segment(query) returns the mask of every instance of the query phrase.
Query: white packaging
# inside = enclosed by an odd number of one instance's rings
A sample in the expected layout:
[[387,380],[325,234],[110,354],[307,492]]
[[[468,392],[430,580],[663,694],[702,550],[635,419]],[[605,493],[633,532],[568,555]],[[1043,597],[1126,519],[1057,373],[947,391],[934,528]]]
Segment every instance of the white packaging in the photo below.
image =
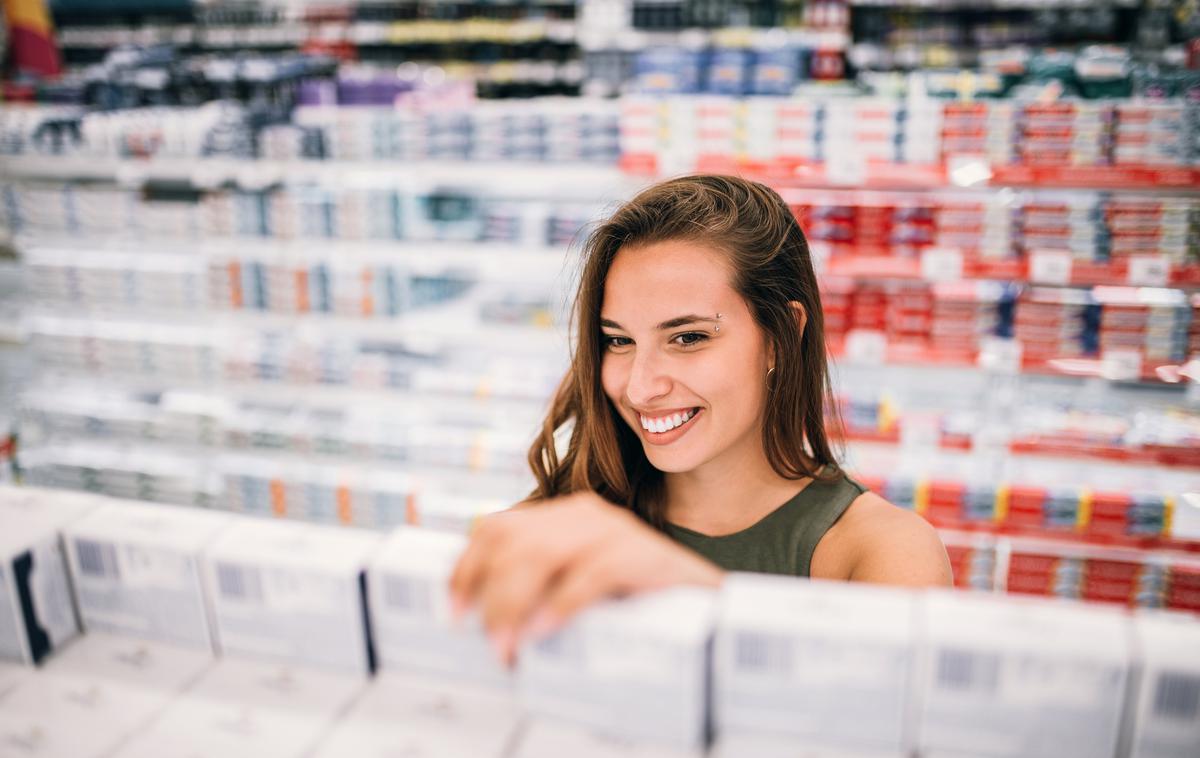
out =
[[214,758],[297,758],[308,753],[337,717],[343,713],[365,686],[362,677],[244,660],[224,660],[216,664],[199,682],[181,696],[150,726],[139,733],[115,754],[117,758]]
[[320,667],[361,675],[374,671],[375,658],[366,609],[366,565],[382,539],[377,533],[351,528],[274,520],[246,519],[213,543],[205,554],[204,575],[210,592],[220,652]]
[[[641,742],[622,737],[599,733],[589,729],[552,720],[541,719],[533,722],[522,733],[512,758],[700,758],[705,754],[703,750],[679,750],[664,748],[661,744],[652,742]],[[738,758],[751,758],[752,754],[744,754]]]
[[237,520],[234,516],[187,507],[129,502],[111,502],[69,526],[64,533],[82,621],[86,631],[105,631],[209,650],[214,646],[201,575],[201,554],[204,547]]
[[709,753],[709,758],[906,758],[912,754],[904,752],[840,746],[832,746],[815,743],[809,739],[792,735],[735,733],[720,735]]
[[50,676],[38,674],[30,677],[0,699],[0,755],[45,758],[96,758],[107,755],[165,706],[169,698],[166,694],[102,680],[69,676]]
[[32,675],[33,669],[22,665],[0,661],[0,700],[7,693],[16,687],[27,678]]
[[1129,668],[1130,624],[1121,610],[1046,599],[991,596],[944,591],[926,594],[922,621],[923,639],[916,683],[920,707],[918,722],[918,748],[921,756],[1009,756],[1025,758],[1085,758],[1115,753]]
[[1134,619],[1135,653],[1137,662],[1136,683],[1131,687],[1130,712],[1132,723],[1128,724],[1129,755],[1133,758],[1191,758],[1200,754],[1200,620],[1191,614],[1157,611],[1139,611]]
[[215,663],[208,652],[191,648],[101,632],[93,632],[75,641],[48,663],[43,670],[46,676],[68,676],[98,680],[170,695],[180,693],[193,683]]
[[448,756],[479,758],[500,758],[506,754],[520,723],[520,715],[513,698],[489,689],[404,674],[383,673],[374,680],[365,693],[315,751],[314,758],[340,758],[345,755],[366,758],[390,758],[395,755],[410,758],[444,758]]
[[452,677],[501,688],[511,687],[511,675],[498,660],[477,618],[465,619],[457,625],[451,620],[448,586],[451,573],[466,543],[466,538],[460,535],[420,528],[400,527],[391,533],[372,561],[368,582],[371,616],[381,668],[388,671],[416,671]]
[[60,533],[64,526],[81,517],[99,502],[99,498],[49,490],[2,487],[0,491],[0,583],[0,658],[34,664],[40,662],[81,631],[71,593],[67,564]]
[[905,733],[905,707],[915,655],[917,596],[908,590],[764,575],[735,574],[727,576],[720,595],[720,610],[713,662],[715,727],[720,736],[743,733],[789,736],[795,741],[901,753],[910,741]]
[[521,704],[534,715],[560,719],[607,734],[682,750],[698,750],[706,744],[708,733],[707,712],[710,650],[716,611],[716,592],[695,588],[679,588],[601,604],[584,610],[561,630],[543,640],[522,644],[516,673]]

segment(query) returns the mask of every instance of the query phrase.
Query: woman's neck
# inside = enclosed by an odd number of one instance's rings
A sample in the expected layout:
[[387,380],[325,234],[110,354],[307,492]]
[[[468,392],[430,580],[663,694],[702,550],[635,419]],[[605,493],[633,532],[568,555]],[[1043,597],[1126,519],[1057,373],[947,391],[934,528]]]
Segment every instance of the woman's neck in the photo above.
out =
[[664,491],[667,522],[712,536],[734,533],[753,525],[795,495],[809,480],[786,479],[773,469],[760,446],[740,456],[726,456],[689,472],[665,474]]

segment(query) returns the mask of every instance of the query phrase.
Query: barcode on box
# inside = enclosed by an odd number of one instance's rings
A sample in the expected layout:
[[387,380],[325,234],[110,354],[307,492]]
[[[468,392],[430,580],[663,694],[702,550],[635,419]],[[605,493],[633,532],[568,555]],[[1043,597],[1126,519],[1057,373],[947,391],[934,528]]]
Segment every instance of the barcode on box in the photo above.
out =
[[432,615],[432,598],[428,582],[414,578],[394,576],[386,576],[384,583],[384,598],[386,603],[390,608],[408,614]]
[[81,573],[90,577],[115,580],[119,580],[120,576],[117,560],[115,546],[109,543],[85,539],[77,539],[75,544]]
[[1158,678],[1156,684],[1153,712],[1158,717],[1188,721],[1194,721],[1200,714],[1200,676],[1173,672],[1162,672]]
[[760,673],[787,674],[793,669],[793,647],[792,640],[783,636],[744,632],[737,635],[734,640],[735,668],[743,673]]
[[224,598],[261,604],[263,600],[263,591],[261,578],[257,570],[232,564],[218,563],[216,567],[216,572],[219,592]]
[[938,656],[936,678],[937,686],[942,689],[956,691],[976,691],[984,693],[994,693],[997,687],[1000,662],[999,655],[987,655],[959,650],[941,650]]

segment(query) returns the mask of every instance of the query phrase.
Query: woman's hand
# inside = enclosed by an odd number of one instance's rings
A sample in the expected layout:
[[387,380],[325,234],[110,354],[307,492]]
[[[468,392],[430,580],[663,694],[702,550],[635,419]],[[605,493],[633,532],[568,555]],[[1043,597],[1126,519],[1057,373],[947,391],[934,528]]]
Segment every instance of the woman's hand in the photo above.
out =
[[628,510],[613,505],[591,492],[575,494],[489,516],[478,524],[451,577],[450,590],[456,616],[477,605],[496,651],[506,664],[511,664],[522,636],[544,637],[582,608],[600,599],[685,584],[719,586],[724,572],[712,564],[649,527]]

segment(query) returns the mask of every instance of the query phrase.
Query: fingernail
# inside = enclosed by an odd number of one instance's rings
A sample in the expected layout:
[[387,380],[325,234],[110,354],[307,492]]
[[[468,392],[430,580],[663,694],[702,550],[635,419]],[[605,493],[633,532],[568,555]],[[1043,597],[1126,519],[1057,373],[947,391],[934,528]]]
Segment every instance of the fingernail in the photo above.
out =
[[460,623],[467,610],[466,603],[459,594],[450,594],[450,611],[452,621],[456,624]]
[[541,639],[556,631],[560,624],[560,622],[555,613],[543,608],[536,613],[526,627],[526,635],[533,639]]

